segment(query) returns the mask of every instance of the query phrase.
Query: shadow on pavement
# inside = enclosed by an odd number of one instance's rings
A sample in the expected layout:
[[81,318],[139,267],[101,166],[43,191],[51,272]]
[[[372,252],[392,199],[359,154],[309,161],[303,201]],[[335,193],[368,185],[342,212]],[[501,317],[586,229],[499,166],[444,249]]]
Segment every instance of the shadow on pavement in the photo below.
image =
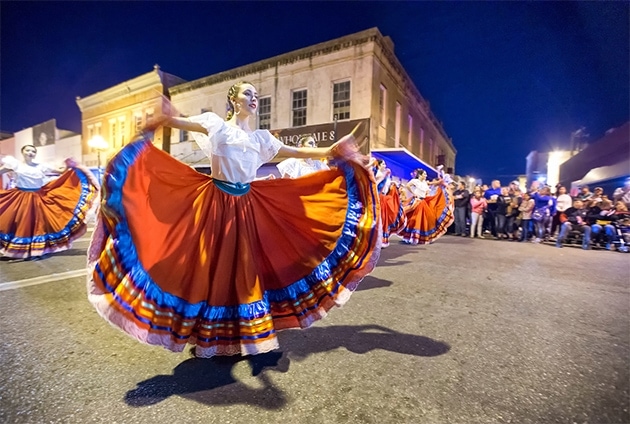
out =
[[[197,402],[209,405],[246,404],[270,410],[280,409],[287,404],[287,397],[284,392],[273,384],[264,371],[288,372],[291,359],[301,361],[313,354],[322,353],[339,348],[344,348],[353,353],[362,354],[378,349],[397,353],[422,357],[438,356],[448,352],[451,348],[448,344],[422,336],[401,333],[379,325],[361,325],[357,326],[340,326],[314,327],[304,330],[285,330],[278,334],[279,341],[284,350],[246,357],[216,357],[209,359],[191,358],[178,365],[173,371],[173,375],[159,375],[138,383],[136,388],[126,393],[125,401],[129,406],[138,407],[154,405],[175,394]],[[259,380],[261,388],[252,388],[235,378],[232,373],[233,366],[242,361],[248,361],[253,375]]]
[[393,283],[390,281],[381,279],[371,276],[367,276],[362,280],[358,286],[355,291],[369,290],[371,289],[387,287],[391,286]]

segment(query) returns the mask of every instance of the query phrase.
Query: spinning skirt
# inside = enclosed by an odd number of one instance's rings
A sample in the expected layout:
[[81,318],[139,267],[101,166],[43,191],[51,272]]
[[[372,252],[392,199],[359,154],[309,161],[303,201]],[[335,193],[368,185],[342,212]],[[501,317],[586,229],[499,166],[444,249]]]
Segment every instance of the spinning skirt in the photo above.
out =
[[0,190],[0,255],[16,258],[35,257],[68,249],[72,246],[72,241],[82,236],[87,230],[86,217],[98,193],[98,183],[88,169],[71,168],[56,179],[33,191],[20,189]]
[[404,207],[407,223],[406,227],[399,233],[405,243],[412,244],[430,244],[445,233],[454,220],[453,208],[451,196],[445,188],[441,186],[435,195],[429,196],[422,200],[414,198]]
[[403,209],[403,204],[400,198],[398,188],[393,184],[391,184],[388,194],[379,194],[381,213],[382,243],[382,247],[386,247],[389,246],[389,238],[391,234],[397,234],[405,228],[406,226],[407,219]]
[[278,348],[276,331],[288,328],[305,328],[325,316],[330,307],[344,305],[363,277],[372,270],[379,256],[380,246],[378,196],[373,177],[359,164],[340,162],[337,168],[294,179],[261,180],[251,183],[249,191],[239,196],[226,193],[209,176],[199,173],[143,140],[126,146],[110,162],[104,178],[102,202],[88,256],[88,298],[102,317],[139,341],[178,352],[183,350],[187,343],[196,344],[195,356],[208,357],[216,355],[257,354]]

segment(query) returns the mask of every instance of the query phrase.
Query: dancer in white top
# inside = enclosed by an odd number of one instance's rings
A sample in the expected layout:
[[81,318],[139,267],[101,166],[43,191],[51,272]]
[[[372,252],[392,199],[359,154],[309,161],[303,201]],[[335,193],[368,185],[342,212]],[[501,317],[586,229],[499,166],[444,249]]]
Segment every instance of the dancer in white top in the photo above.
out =
[[[284,160],[276,165],[282,178],[296,178],[324,170],[330,169],[324,160],[320,159],[304,158],[293,158],[293,157]],[[317,143],[312,135],[301,136],[296,147],[301,148],[307,147],[310,148],[317,148]]]

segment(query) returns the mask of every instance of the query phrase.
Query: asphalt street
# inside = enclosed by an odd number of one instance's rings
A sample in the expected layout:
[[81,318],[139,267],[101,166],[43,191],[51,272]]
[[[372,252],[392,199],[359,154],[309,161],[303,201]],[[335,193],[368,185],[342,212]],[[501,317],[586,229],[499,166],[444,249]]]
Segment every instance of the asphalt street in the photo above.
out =
[[382,253],[377,269],[365,279],[345,307],[332,310],[326,319],[305,330],[287,330],[280,333],[280,351],[246,358],[194,359],[186,352],[177,355],[161,348],[141,345],[101,319],[87,301],[84,267],[88,237],[79,240],[73,249],[38,261],[0,260],[0,423],[240,423],[520,423],[630,423],[630,295],[630,254],[534,244],[444,236],[431,246],[406,246],[395,241]]

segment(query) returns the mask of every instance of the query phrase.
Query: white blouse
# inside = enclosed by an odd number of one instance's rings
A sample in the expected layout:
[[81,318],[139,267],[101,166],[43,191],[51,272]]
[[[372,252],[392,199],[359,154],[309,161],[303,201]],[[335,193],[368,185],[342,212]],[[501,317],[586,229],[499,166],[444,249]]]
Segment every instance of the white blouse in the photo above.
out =
[[211,166],[211,173],[213,178],[234,183],[249,183],[255,180],[257,170],[265,163],[272,159],[284,145],[281,141],[272,136],[268,130],[257,130],[248,132],[229,124],[213,112],[208,112],[203,114],[190,117],[188,119],[201,125],[207,130],[208,134],[193,132],[191,133],[203,152],[210,158]]
[[33,165],[28,165],[12,157],[3,158],[3,162],[7,168],[11,169],[16,173],[15,185],[17,188],[32,189],[39,189],[48,181],[46,174],[51,171],[50,168],[42,164],[33,163]]
[[409,181],[408,184],[410,187],[412,194],[417,197],[423,199],[428,196],[430,191],[430,187],[426,180],[422,181],[414,178]]
[[286,174],[291,178],[296,178],[316,172],[330,169],[325,163],[320,160],[314,160],[309,158],[305,159],[292,158],[288,158],[277,164],[277,168],[283,178]]

